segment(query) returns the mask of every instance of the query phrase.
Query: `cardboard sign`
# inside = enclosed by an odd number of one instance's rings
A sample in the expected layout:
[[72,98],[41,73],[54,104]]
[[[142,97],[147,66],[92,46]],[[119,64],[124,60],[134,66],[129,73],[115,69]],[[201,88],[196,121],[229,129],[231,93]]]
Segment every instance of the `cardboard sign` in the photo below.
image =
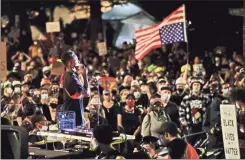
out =
[[113,77],[102,77],[99,79],[99,83],[102,88],[106,90],[112,90],[112,88],[117,86],[117,82],[115,78]]
[[98,42],[97,45],[98,51],[100,56],[103,56],[107,54],[107,47],[105,42]]
[[63,62],[59,61],[54,61],[56,62],[53,62],[51,71],[51,75],[57,75],[58,76],[64,74],[65,70],[65,66],[64,66]]
[[49,33],[56,32],[60,32],[60,22],[47,22],[46,25],[46,32]]
[[7,60],[6,56],[7,58],[6,47],[6,42],[1,42],[1,51],[0,58],[1,56],[0,60],[0,64],[1,74],[0,72],[1,76],[1,80],[4,81],[6,80],[7,76]]
[[226,159],[240,159],[240,153],[239,144],[237,123],[236,112],[236,106],[234,105],[221,105],[220,108],[221,118],[222,130],[224,146],[225,155]]

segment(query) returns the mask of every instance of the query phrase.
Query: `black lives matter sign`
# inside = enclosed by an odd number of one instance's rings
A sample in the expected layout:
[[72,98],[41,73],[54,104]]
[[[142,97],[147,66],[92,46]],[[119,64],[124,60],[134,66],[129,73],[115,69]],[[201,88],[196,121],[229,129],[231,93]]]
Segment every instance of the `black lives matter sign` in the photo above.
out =
[[7,62],[6,53],[7,55],[6,50],[6,42],[1,42],[1,46],[0,61],[0,67],[1,73],[0,71],[1,79],[2,81],[6,80],[7,76]]
[[224,146],[225,153],[226,159],[240,159],[240,155],[239,142],[238,135],[237,130],[238,132],[237,125],[236,110],[236,106],[234,105],[222,105],[220,106],[221,116],[222,130]]

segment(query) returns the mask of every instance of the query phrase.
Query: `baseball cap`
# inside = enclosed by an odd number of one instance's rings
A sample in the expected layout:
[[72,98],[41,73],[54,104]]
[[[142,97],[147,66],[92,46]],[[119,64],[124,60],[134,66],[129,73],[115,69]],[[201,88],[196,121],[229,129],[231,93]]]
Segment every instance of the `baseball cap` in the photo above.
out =
[[166,79],[160,78],[157,83],[164,82],[166,83],[168,81],[164,80]]
[[44,66],[46,67],[43,67],[42,72],[50,71],[52,69],[48,66]]
[[110,94],[110,91],[108,90],[103,90],[103,94]]
[[169,86],[163,86],[165,87],[161,87],[161,91],[164,90],[168,90],[172,92],[172,88]]
[[12,84],[12,86],[21,85],[21,82],[19,81],[13,81]]

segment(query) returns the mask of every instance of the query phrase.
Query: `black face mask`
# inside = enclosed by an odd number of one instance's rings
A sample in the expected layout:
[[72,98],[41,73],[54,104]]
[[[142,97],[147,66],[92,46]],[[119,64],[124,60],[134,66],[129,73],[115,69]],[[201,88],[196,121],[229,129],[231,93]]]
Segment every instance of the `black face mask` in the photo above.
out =
[[178,94],[182,94],[184,90],[183,88],[178,88],[177,90]]
[[43,74],[47,77],[49,77],[51,74],[51,72],[46,72]]
[[58,104],[52,103],[50,103],[50,107],[53,109],[57,108]]
[[9,106],[9,112],[14,112],[15,110],[15,106],[13,105],[11,106]]
[[41,97],[39,96],[35,96],[34,94],[33,99],[33,101],[38,104],[40,103]]

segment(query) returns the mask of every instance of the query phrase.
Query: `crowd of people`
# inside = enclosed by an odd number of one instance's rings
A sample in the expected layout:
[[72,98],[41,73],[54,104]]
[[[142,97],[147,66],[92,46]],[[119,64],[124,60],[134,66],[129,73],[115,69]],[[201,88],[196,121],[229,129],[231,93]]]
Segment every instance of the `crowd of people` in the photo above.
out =
[[[166,46],[150,52],[142,61],[137,61],[134,56],[135,40],[130,43],[124,42],[121,49],[111,47],[107,48],[108,54],[99,57],[98,50],[85,34],[78,36],[73,45],[67,45],[64,38],[70,35],[64,35],[61,31],[53,40],[35,41],[29,46],[29,50],[20,50],[22,44],[20,38],[8,40],[6,36],[3,40],[7,43],[7,52],[15,53],[7,63],[11,67],[6,80],[1,82],[2,95],[1,104],[1,118],[7,118],[13,124],[26,128],[30,134],[37,132],[44,126],[57,123],[57,112],[62,109],[69,98],[67,90],[72,90],[74,94],[77,89],[85,88],[90,91],[81,101],[83,108],[74,108],[75,113],[84,114],[77,117],[77,124],[87,128],[94,128],[106,134],[110,129],[106,124],[110,125],[113,131],[117,131],[136,136],[135,140],[121,147],[121,152],[127,151],[127,153],[136,152],[141,142],[143,137],[150,136],[157,137],[162,136],[168,139],[176,136],[177,132],[183,134],[190,134],[205,131],[217,138],[212,147],[222,146],[222,134],[216,130],[221,127],[220,123],[220,104],[235,104],[237,111],[240,147],[244,149],[245,129],[245,78],[244,59],[241,55],[234,52],[233,54],[218,51],[201,53],[197,56],[193,56],[186,53],[180,44],[174,44],[172,49]],[[76,54],[78,61],[86,67],[87,76],[78,76],[79,83],[84,85],[80,88],[74,88],[73,81],[66,75],[64,83],[64,75],[52,75],[51,72],[54,62],[62,60],[66,67],[70,65],[68,53]],[[98,81],[105,77],[112,77],[116,78],[116,84],[108,88],[103,88]],[[194,146],[201,135],[188,136],[188,143]],[[173,154],[169,157],[181,159],[182,155],[177,156]],[[98,121],[101,126],[105,125],[107,129],[98,128]],[[37,142],[37,139],[30,139],[30,144]],[[84,75],[77,70],[77,75]],[[155,151],[150,154],[155,157]],[[175,144],[182,145],[182,141]],[[89,83],[86,85],[86,77]],[[70,73],[70,77],[75,76]],[[17,29],[12,28],[13,32]]]

